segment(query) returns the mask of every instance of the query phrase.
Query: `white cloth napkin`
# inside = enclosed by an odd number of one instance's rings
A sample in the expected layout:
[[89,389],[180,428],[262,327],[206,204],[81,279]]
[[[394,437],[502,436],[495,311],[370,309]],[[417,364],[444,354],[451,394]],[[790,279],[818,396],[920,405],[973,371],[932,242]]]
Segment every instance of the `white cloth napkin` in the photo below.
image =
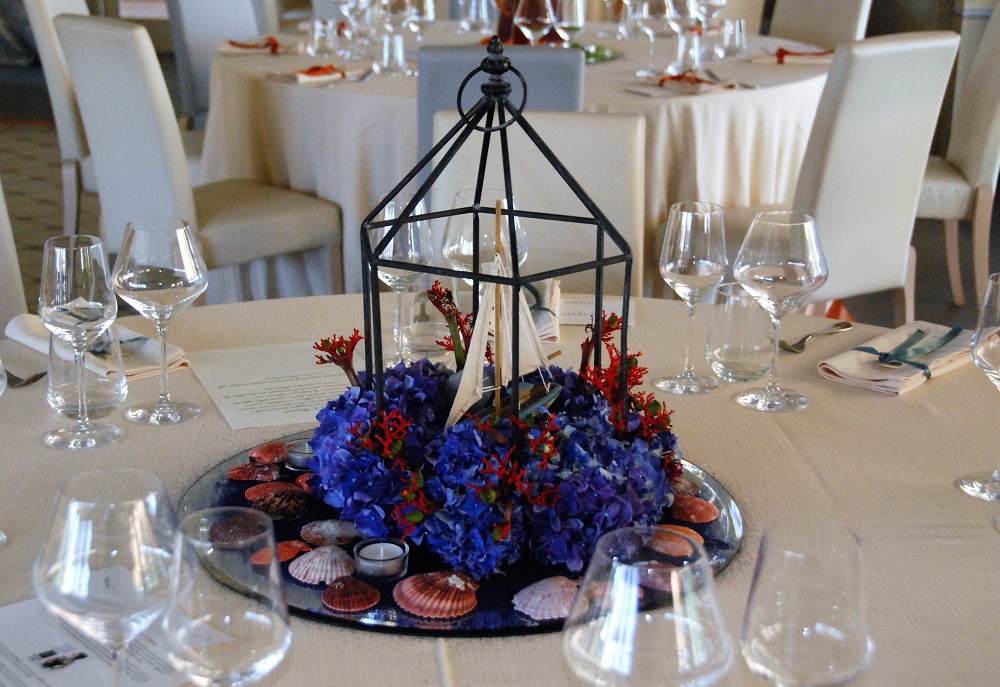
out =
[[[906,364],[899,367],[885,367],[874,354],[852,349],[820,362],[818,367],[820,375],[827,379],[896,396],[912,390],[928,380],[923,370]],[[932,379],[971,362],[970,347],[973,331],[963,331],[947,344],[914,360],[928,366]],[[951,327],[918,321],[907,324],[873,339],[863,345],[881,352],[888,352],[900,345],[918,329],[926,333],[926,337],[920,343],[935,340],[950,331]]]
[[626,92],[653,97],[668,97],[680,95],[699,95],[729,87],[729,84],[703,83],[693,83],[678,81],[669,81],[659,85],[639,85],[626,87]]
[[[754,55],[749,61],[754,64],[764,64],[821,65],[831,65],[833,57],[833,51],[827,52],[818,52],[811,54],[788,54],[784,56],[783,61],[779,62],[778,58],[775,54],[765,53]],[[795,52],[805,52],[803,51],[792,51]]]
[[[160,368],[160,349],[158,340],[143,337],[137,333],[122,326],[117,326],[121,346],[123,367],[127,378],[133,379],[157,375]],[[49,351],[49,333],[37,315],[21,314],[10,320],[5,329],[5,336],[46,356]],[[168,371],[191,366],[181,348],[168,343],[167,348],[167,361]],[[87,367],[96,372],[106,375],[113,371],[104,359],[95,355],[87,355],[85,361]]]
[[538,309],[533,305],[531,310],[533,322],[541,340],[546,343],[558,343],[560,339],[559,318],[561,294],[560,283],[558,279],[548,279],[538,285],[539,294]]

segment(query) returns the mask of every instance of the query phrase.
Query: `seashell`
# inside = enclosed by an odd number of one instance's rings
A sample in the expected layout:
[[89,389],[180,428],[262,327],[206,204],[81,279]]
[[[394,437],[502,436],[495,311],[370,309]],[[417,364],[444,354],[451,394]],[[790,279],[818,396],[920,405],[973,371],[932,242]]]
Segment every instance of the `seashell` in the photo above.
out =
[[324,592],[321,597],[324,604],[334,611],[349,612],[357,612],[370,608],[379,602],[381,595],[378,589],[368,583],[354,577],[347,576],[334,580]]
[[642,565],[639,576],[640,584],[643,586],[665,592],[672,591],[671,579],[673,570],[677,569],[676,565],[660,561],[650,561],[643,564],[635,564]]
[[674,531],[670,531],[663,529],[658,529],[653,535],[648,544],[649,548],[668,556],[682,558],[690,555],[694,552],[694,548],[689,541],[679,534]]
[[265,482],[252,486],[245,491],[244,496],[247,500],[252,502],[269,494],[279,491],[289,489],[298,489],[297,485],[289,482],[281,482],[276,481],[272,482]]
[[315,546],[327,546],[344,544],[361,535],[352,521],[331,519],[314,521],[302,527],[301,532],[301,538]]
[[276,441],[263,444],[252,449],[247,453],[251,461],[262,464],[276,464],[284,461],[288,454],[285,441]]
[[309,504],[309,496],[299,489],[293,488],[273,492],[253,501],[251,506],[266,513],[276,520],[286,519],[291,520],[300,518],[307,513]]
[[[312,550],[311,546],[303,541],[295,540],[279,541],[276,546],[278,561],[283,563],[293,559],[300,553]],[[270,565],[272,559],[271,548],[263,548],[256,552],[251,557],[251,562],[255,565]]]
[[418,616],[429,618],[454,618],[470,612],[477,604],[475,592],[480,586],[464,573],[456,571],[438,571],[429,573],[420,574],[405,578],[396,584],[393,590],[393,596],[397,604],[404,610]]
[[719,518],[720,512],[717,506],[701,498],[682,494],[675,494],[675,498],[670,510],[673,517],[686,522],[702,524],[713,522]]
[[536,620],[551,620],[565,618],[576,595],[579,583],[562,576],[553,576],[534,583],[522,589],[513,596],[513,605],[515,609]]
[[296,485],[307,493],[313,493],[312,487],[308,483],[311,478],[315,476],[315,473],[308,472],[298,476],[295,481]]
[[227,472],[227,477],[232,480],[241,481],[275,481],[280,475],[280,468],[275,465],[271,465],[256,463],[246,463],[235,466]]
[[222,520],[218,520],[211,525],[208,535],[213,544],[221,548],[225,548],[229,545],[235,544],[243,540],[254,537],[265,531],[264,525],[256,518],[240,515]]
[[662,524],[657,526],[662,529],[666,529],[684,534],[697,541],[701,544],[704,544],[704,538],[697,532],[689,527],[673,524]]
[[307,584],[329,584],[338,578],[351,575],[355,569],[354,561],[347,552],[336,546],[322,546],[311,551],[306,552],[291,562],[288,571],[296,579]]
[[672,489],[675,494],[684,494],[698,497],[700,490],[699,486],[691,479],[684,477],[678,477],[671,482]]

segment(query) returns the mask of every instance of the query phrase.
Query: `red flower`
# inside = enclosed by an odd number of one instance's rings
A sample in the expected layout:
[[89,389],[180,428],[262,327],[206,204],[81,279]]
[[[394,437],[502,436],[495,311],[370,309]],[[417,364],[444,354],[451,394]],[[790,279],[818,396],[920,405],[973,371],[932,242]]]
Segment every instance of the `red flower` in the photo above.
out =
[[327,355],[316,355],[318,365],[334,363],[346,373],[351,384],[355,386],[359,386],[359,380],[353,364],[354,352],[357,345],[364,338],[356,327],[350,337],[336,336],[332,338],[326,338],[314,343],[313,348]]

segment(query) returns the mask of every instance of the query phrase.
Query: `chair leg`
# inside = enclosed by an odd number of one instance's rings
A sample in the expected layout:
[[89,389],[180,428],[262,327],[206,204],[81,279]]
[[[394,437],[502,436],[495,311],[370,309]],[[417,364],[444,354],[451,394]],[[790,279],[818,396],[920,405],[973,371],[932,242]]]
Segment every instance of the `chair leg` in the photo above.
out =
[[943,220],[946,252],[946,257],[949,279],[954,305],[961,306],[965,304],[964,291],[962,281],[959,253],[959,240],[958,235],[959,225],[958,220]]
[[67,235],[77,234],[79,230],[82,185],[79,161],[73,160],[67,160],[62,162],[61,166],[64,202],[64,215],[63,232]]
[[989,262],[989,245],[993,199],[993,190],[987,186],[980,186],[975,190],[972,221],[972,240],[975,286],[978,306],[981,306],[990,271]]
[[916,250],[911,246],[909,250],[904,286],[894,290],[895,310],[895,319],[898,324],[907,324],[915,320],[915,294]]

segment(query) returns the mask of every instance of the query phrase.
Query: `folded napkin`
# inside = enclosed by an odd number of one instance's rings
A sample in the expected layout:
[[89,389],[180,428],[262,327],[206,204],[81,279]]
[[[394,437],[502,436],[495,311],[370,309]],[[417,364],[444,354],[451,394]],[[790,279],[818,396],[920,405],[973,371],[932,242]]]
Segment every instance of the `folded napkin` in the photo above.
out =
[[824,51],[793,51],[778,47],[774,54],[766,53],[754,55],[751,59],[751,63],[758,64],[792,64],[815,65],[830,65],[835,51],[830,50]]
[[826,379],[893,395],[906,393],[930,379],[946,373],[971,361],[970,346],[973,333],[963,330],[960,326],[951,328],[941,325],[918,321],[900,327],[884,334],[863,345],[835,356],[819,363],[819,374]]
[[[160,348],[158,340],[150,339],[124,327],[116,325],[119,335],[123,366],[127,378],[133,379],[156,375],[160,368]],[[13,318],[6,326],[5,336],[45,355],[49,352],[49,333],[37,315],[22,314]],[[191,366],[180,347],[167,343],[167,361],[168,371]],[[86,366],[97,373],[106,375],[113,371],[106,360],[99,355],[87,355],[85,361]]]
[[534,284],[529,284],[524,287],[535,296],[534,303],[530,306],[533,322],[541,340],[547,343],[558,343],[560,339],[559,318],[561,294],[559,279],[548,279],[538,285],[537,291]]
[[326,65],[315,65],[305,69],[295,71],[294,76],[298,84],[315,84],[324,83],[341,80],[347,78],[348,74],[331,63]]
[[256,53],[277,55],[280,51],[280,45],[276,38],[272,36],[268,36],[259,40],[250,42],[243,42],[230,40],[220,44],[217,49],[218,54],[252,54]]

